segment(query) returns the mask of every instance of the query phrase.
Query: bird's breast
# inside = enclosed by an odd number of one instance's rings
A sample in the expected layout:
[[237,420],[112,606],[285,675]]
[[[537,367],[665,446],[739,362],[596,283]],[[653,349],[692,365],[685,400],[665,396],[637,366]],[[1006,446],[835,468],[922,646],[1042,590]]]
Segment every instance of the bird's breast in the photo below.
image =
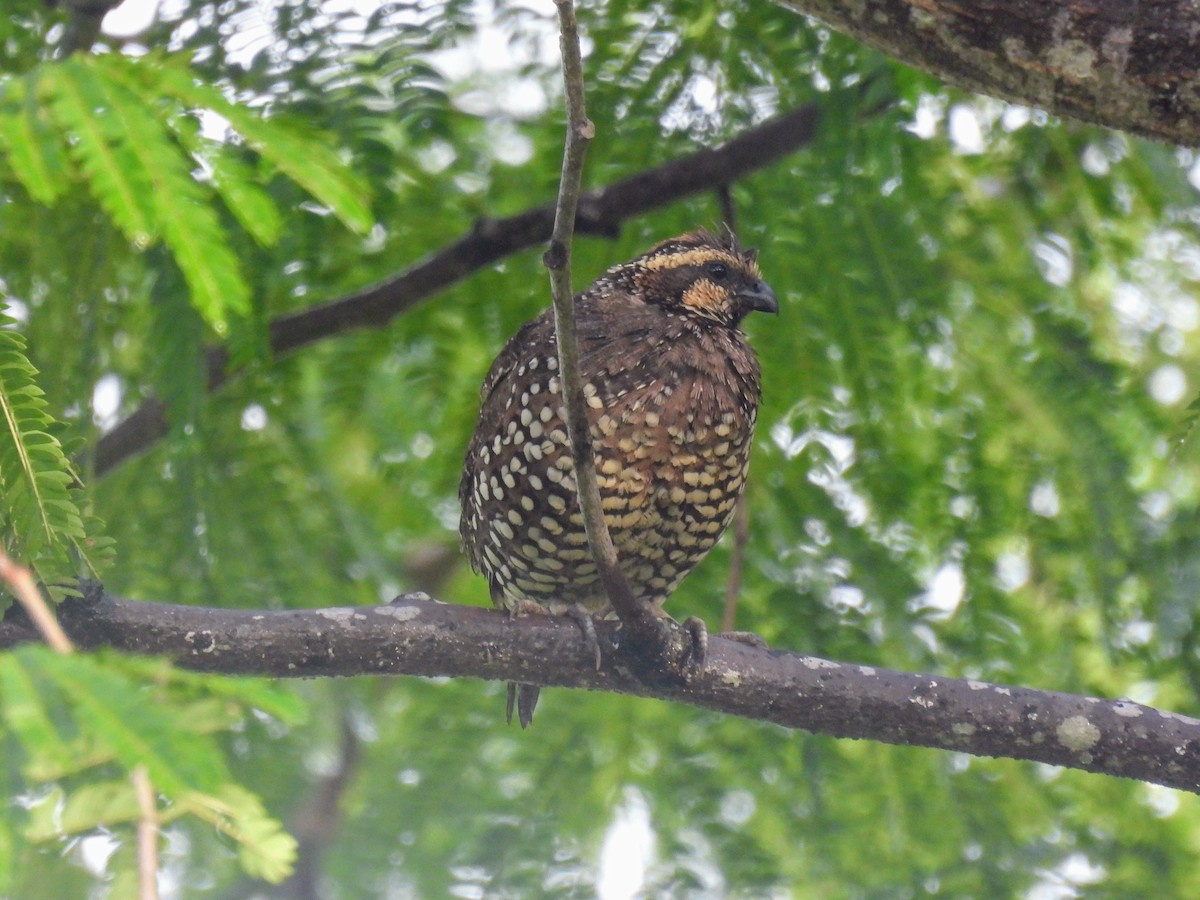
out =
[[[581,366],[602,507],[624,571],[640,597],[661,602],[716,542],[729,521],[744,484],[758,401],[758,369],[749,347],[693,331],[659,332],[654,339],[595,340],[583,333]],[[579,509],[558,373],[549,356],[521,361],[494,382],[485,412],[491,424],[470,451],[464,483],[464,543],[474,563],[488,575],[496,602],[506,603],[515,598],[574,601],[593,606],[603,601]]]

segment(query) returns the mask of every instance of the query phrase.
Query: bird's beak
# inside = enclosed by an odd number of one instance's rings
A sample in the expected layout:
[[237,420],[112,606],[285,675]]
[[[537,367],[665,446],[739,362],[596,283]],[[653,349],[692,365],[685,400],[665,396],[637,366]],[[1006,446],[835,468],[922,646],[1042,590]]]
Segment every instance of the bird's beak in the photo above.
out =
[[779,304],[775,293],[765,282],[757,281],[739,295],[746,310],[766,312],[774,314],[779,313]]

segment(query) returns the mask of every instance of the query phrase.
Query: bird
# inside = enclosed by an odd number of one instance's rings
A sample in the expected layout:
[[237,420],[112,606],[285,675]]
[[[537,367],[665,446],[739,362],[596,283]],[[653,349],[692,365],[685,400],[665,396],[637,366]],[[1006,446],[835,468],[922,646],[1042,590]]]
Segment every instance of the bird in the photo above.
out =
[[[580,372],[603,510],[621,568],[635,596],[658,608],[717,542],[729,524],[745,485],[761,394],[761,366],[740,325],[749,312],[779,313],[778,299],[759,272],[757,250],[742,250],[731,234],[697,230],[660,242],[630,261],[610,268],[574,299]],[[469,443],[459,488],[461,546],[475,571],[485,575],[493,604],[514,616],[534,612],[602,617],[611,612],[589,549],[580,509],[564,411],[552,308],[520,327],[497,356],[483,381],[478,421]],[[531,723],[538,687],[509,684],[507,719],[511,722],[515,695],[522,727]]]

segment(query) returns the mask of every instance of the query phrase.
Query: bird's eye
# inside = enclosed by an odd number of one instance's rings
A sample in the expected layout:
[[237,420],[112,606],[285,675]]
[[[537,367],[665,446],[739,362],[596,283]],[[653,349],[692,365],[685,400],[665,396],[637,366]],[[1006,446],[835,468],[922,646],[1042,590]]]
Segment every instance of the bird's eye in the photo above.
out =
[[727,276],[729,271],[728,266],[723,262],[714,260],[705,263],[704,268],[707,274],[715,280],[722,280]]

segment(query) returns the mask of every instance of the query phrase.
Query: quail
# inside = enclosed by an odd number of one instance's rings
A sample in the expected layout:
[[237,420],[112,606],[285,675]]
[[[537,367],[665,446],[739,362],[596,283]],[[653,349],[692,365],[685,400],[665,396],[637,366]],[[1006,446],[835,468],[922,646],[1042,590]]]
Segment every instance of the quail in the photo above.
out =
[[[714,545],[729,524],[744,486],[761,391],[759,362],[739,326],[749,311],[779,312],[776,296],[760,275],[756,250],[742,251],[730,237],[699,230],[661,242],[639,257],[609,270],[574,299],[581,371],[603,510],[622,568],[635,595],[659,606]],[[609,611],[583,528],[564,416],[552,309],[522,326],[499,354],[483,382],[481,411],[467,453],[459,490],[461,544],[474,569],[486,577],[494,604],[515,614],[533,610],[559,614],[572,610],[601,615]],[[517,692],[521,725],[529,725],[538,688],[509,685],[509,720]]]

